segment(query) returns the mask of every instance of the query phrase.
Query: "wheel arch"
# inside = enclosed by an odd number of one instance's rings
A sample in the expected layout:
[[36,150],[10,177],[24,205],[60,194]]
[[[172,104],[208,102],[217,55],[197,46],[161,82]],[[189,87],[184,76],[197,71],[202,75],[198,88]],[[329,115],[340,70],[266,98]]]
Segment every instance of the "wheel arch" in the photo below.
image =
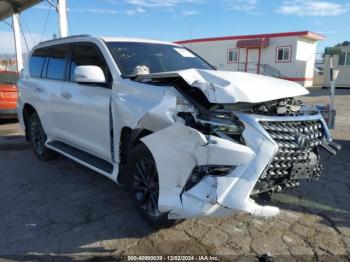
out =
[[132,149],[136,146],[142,143],[141,139],[153,133],[153,132],[147,129],[132,129],[129,127],[124,127],[121,132],[119,144],[119,172],[118,177],[117,179],[119,184],[125,185],[126,183],[126,179],[127,173],[126,171],[127,167],[127,163]]

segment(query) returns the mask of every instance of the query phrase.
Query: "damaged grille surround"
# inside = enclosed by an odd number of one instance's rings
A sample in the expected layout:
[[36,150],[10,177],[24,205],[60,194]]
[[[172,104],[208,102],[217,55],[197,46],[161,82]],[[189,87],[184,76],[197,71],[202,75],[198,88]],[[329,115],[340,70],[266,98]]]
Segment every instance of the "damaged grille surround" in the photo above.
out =
[[278,121],[260,121],[259,123],[262,127],[276,144],[278,148],[272,160],[264,172],[259,179],[254,189],[253,194],[257,194],[265,192],[273,193],[282,191],[287,188],[295,187],[299,185],[299,180],[306,179],[316,179],[320,176],[322,168],[320,161],[319,147],[326,137],[325,130],[321,119],[309,120],[293,120],[292,118],[288,120]]
[[[299,180],[312,179],[317,179],[321,176],[322,165],[320,159],[319,147],[326,139],[330,137],[323,125],[322,119],[321,115],[313,113],[309,115],[289,116],[272,116],[238,113],[240,117],[249,115],[249,118],[256,120],[251,123],[256,128],[275,143],[276,151],[266,168],[259,178],[252,192],[252,195],[260,194],[265,192],[272,193],[280,192],[285,189],[295,187],[299,185]],[[224,135],[227,133],[223,132],[224,136],[220,132],[216,134],[222,138],[232,139]],[[241,141],[244,140],[244,136],[241,136]],[[238,117],[237,121],[240,121]]]

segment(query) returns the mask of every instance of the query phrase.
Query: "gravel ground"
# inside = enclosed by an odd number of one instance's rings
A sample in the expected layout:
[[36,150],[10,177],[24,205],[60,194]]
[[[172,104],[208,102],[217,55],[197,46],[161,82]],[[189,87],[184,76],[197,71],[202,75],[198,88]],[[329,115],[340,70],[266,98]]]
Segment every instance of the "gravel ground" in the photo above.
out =
[[[274,196],[272,202],[283,210],[280,216],[268,219],[254,218],[247,214],[239,214],[224,218],[207,218],[187,220],[171,228],[156,230],[147,225],[136,213],[126,191],[107,179],[65,158],[49,162],[40,162],[33,154],[30,145],[26,144],[17,123],[6,121],[1,122],[0,129],[0,259],[18,260],[59,259],[102,257],[110,259],[114,256],[127,255],[225,255],[230,259],[246,256],[253,259],[264,254],[269,253],[280,258],[315,259],[329,258],[347,260],[350,253],[350,129],[349,102],[350,90],[339,90],[336,102],[338,113],[334,137],[344,147],[340,153],[326,162],[324,172],[319,182],[301,185],[298,189]],[[315,89],[306,100],[315,103],[327,103],[327,91]]]

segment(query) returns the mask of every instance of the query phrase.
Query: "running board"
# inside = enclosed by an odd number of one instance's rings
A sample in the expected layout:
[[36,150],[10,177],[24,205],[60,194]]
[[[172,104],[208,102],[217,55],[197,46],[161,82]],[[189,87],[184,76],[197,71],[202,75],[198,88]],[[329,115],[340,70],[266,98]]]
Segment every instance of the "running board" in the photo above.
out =
[[112,164],[107,161],[95,156],[88,153],[82,150],[62,142],[58,141],[54,141],[47,143],[47,147],[57,152],[62,154],[71,159],[100,173],[104,175],[112,175],[114,169],[113,164]]

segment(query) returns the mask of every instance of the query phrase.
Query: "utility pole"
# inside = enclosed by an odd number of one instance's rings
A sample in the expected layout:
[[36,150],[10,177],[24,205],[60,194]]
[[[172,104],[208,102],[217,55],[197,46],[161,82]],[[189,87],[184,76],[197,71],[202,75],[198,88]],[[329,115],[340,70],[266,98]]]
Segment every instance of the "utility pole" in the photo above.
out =
[[66,0],[58,0],[57,9],[59,20],[59,27],[60,37],[67,37],[68,35],[68,26],[67,11]]
[[20,72],[23,68],[23,58],[21,40],[21,36],[20,21],[20,17],[19,13],[13,13],[12,18],[12,22],[13,22],[12,26],[14,35],[14,39],[16,52],[17,68],[18,72]]
[[342,52],[340,48],[338,47],[329,47],[331,48],[326,48],[325,53],[326,55],[330,55],[330,81],[331,85],[330,96],[330,102],[329,115],[328,124],[331,129],[333,125],[333,121],[334,115],[333,116],[334,105],[334,100],[336,88],[336,80],[339,72],[338,70],[334,70],[333,65],[333,57],[336,55],[340,56]]

